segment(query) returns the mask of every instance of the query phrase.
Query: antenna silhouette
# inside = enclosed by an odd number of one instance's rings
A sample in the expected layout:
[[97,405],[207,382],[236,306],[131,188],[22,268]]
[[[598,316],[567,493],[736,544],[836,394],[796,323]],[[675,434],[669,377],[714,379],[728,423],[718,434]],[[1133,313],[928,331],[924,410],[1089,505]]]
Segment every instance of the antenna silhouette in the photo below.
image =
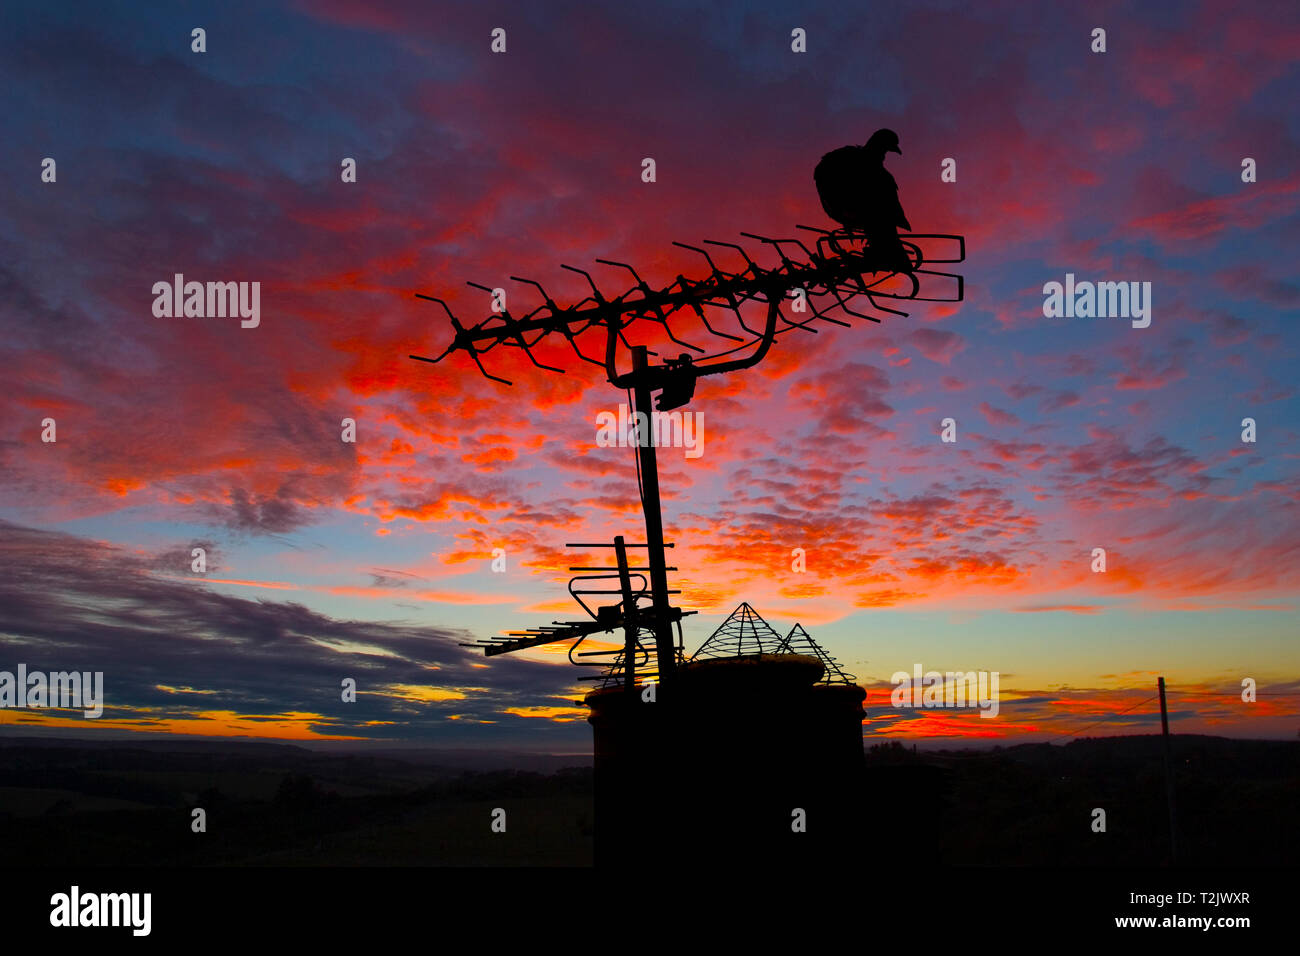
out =
[[[633,411],[644,413],[648,424],[655,412],[681,408],[692,400],[698,378],[750,368],[763,359],[778,337],[794,331],[819,333],[818,322],[848,328],[854,319],[880,323],[876,312],[905,318],[908,313],[881,303],[891,300],[957,302],[964,298],[963,276],[924,267],[965,261],[964,238],[954,234],[913,234],[898,236],[908,261],[900,263],[896,248],[874,248],[866,233],[855,229],[829,231],[798,225],[817,237],[811,248],[798,238],[778,239],[742,232],[765,250],[763,265],[743,245],[706,239],[701,247],[675,241],[674,245],[701,255],[708,270],[696,280],[681,275],[666,285],[652,288],[630,264],[598,258],[597,263],[629,272],[632,282],[619,295],[605,295],[587,270],[561,265],[587,279],[591,294],[571,305],[560,305],[534,280],[513,276],[511,280],[534,287],[541,302],[522,317],[503,310],[469,326],[461,321],[442,298],[416,293],[444,309],[455,332],[451,344],[436,358],[412,355],[412,359],[436,364],[456,352],[466,353],[485,377],[506,385],[513,383],[488,371],[481,358],[500,346],[521,349],[535,367],[562,375],[566,370],[540,362],[532,350],[553,335],[563,337],[579,360],[602,367],[610,384],[633,393]],[[571,549],[613,548],[614,567],[573,566],[569,590],[591,620],[565,621],[472,643],[489,656],[571,639],[570,662],[605,667],[604,674],[588,679],[621,682],[630,692],[640,681],[654,680],[670,695],[682,657],[681,618],[691,613],[672,605],[665,551],[674,545],[664,541],[655,443],[648,435],[638,435],[637,462],[646,533],[645,543],[628,543],[619,535],[612,543],[570,544]],[[653,365],[658,353],[628,341],[626,331],[638,323],[660,325],[670,341],[690,351]],[[735,344],[712,353],[675,335],[669,321],[681,313],[696,317],[711,338]],[[623,648],[611,651],[578,651],[588,635],[623,631]],[[751,303],[766,307],[764,324],[756,329],[747,324],[741,307]],[[729,250],[744,262],[728,271],[703,246]],[[578,338],[604,337],[600,359],[583,352]],[[948,258],[925,255],[922,245],[933,241],[950,243]],[[947,288],[947,295],[922,295],[922,285],[939,281]],[[590,607],[583,596],[618,596],[616,603]],[[645,565],[629,564],[628,549],[645,550]],[[629,353],[631,367],[620,371],[620,345]],[[593,582],[616,583],[618,587],[592,588]],[[791,643],[773,632],[777,646]]]

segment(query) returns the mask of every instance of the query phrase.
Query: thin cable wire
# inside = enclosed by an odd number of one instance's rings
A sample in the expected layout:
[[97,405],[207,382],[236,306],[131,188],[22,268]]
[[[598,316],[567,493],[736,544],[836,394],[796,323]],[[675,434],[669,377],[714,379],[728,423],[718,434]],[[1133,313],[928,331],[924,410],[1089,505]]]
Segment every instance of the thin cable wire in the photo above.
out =
[[1138,707],[1158,699],[1158,694],[1139,702],[1121,711],[1108,715],[1104,718],[1075,731],[1051,731],[1066,736],[1074,736],[1094,727],[1104,723],[1108,720],[1126,714]]

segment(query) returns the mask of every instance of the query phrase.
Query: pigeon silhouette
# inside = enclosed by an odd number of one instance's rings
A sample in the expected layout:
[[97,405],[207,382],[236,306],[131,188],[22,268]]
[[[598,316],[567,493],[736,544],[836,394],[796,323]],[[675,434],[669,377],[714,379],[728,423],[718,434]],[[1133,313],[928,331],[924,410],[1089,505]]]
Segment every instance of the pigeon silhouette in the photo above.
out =
[[898,135],[888,128],[875,131],[864,146],[845,146],[825,154],[815,168],[814,179],[823,210],[847,230],[866,234],[870,248],[876,252],[880,265],[892,271],[911,271],[911,263],[897,235],[897,228],[912,230],[899,200],[897,183],[884,165],[885,153],[890,152],[901,153]]

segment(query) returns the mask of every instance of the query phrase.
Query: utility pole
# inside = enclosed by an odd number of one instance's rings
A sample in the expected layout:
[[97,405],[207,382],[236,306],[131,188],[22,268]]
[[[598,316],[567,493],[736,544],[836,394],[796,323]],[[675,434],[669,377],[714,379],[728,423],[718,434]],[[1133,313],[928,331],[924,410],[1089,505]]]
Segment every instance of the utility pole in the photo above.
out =
[[1177,863],[1178,854],[1174,783],[1164,677],[1160,676],[1158,680],[1159,697],[1162,723],[1163,757],[1170,832],[1171,863]]

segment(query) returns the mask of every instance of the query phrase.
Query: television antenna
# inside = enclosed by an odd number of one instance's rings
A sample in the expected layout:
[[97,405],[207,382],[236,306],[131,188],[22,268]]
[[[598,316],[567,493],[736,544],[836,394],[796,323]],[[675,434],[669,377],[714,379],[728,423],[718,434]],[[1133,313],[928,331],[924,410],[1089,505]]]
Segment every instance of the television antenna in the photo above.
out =
[[[909,268],[885,267],[898,261],[873,250],[863,232],[796,227],[817,236],[811,247],[799,238],[781,239],[741,233],[767,250],[764,265],[737,243],[705,240],[703,246],[674,243],[703,257],[709,271],[694,280],[681,275],[666,285],[652,288],[630,264],[599,258],[597,263],[629,272],[633,283],[616,297],[604,294],[589,271],[565,264],[561,267],[584,277],[592,292],[570,306],[557,303],[536,280],[513,276],[511,280],[534,288],[542,302],[521,317],[504,310],[466,326],[442,298],[418,293],[417,297],[441,305],[455,331],[451,344],[436,358],[412,355],[411,359],[436,364],[457,351],[467,354],[485,377],[505,385],[513,383],[488,371],[481,358],[499,347],[521,349],[535,367],[562,375],[566,370],[539,361],[532,350],[549,337],[561,336],[581,361],[602,367],[610,384],[631,393],[633,418],[683,407],[691,401],[699,378],[742,370],[760,363],[780,336],[797,331],[817,334],[819,322],[849,328],[853,318],[878,323],[876,312],[905,318],[908,314],[881,301],[960,302],[964,293],[963,276],[926,267],[965,261],[964,237],[944,234],[900,234]],[[491,656],[569,640],[571,662],[605,667],[604,674],[589,679],[622,683],[631,693],[640,681],[657,681],[665,695],[671,695],[682,659],[681,618],[693,613],[672,605],[665,551],[674,545],[664,540],[656,448],[650,435],[638,435],[637,465],[646,541],[634,544],[617,535],[611,543],[567,544],[567,548],[613,548],[614,566],[574,566],[569,591],[591,618],[513,632],[469,644]],[[670,341],[690,351],[655,362],[660,353],[629,342],[626,331],[636,323],[661,325]],[[712,353],[675,335],[668,321],[681,313],[695,316],[709,336],[735,344]],[[581,652],[577,649],[590,635],[623,631],[622,649]],[[579,338],[604,335],[603,357],[593,357],[581,351]],[[744,264],[723,268],[704,245],[737,253]],[[751,303],[766,307],[761,329],[749,326],[741,308]],[[618,596],[617,603],[590,606],[582,597]],[[946,285],[947,295],[922,295],[922,285]],[[947,257],[923,251],[932,244],[948,244]],[[629,550],[645,553],[645,565],[629,563]],[[631,368],[620,369],[620,345],[627,351]],[[470,281],[470,286],[492,293],[489,288]],[[590,587],[617,581],[617,587]]]

